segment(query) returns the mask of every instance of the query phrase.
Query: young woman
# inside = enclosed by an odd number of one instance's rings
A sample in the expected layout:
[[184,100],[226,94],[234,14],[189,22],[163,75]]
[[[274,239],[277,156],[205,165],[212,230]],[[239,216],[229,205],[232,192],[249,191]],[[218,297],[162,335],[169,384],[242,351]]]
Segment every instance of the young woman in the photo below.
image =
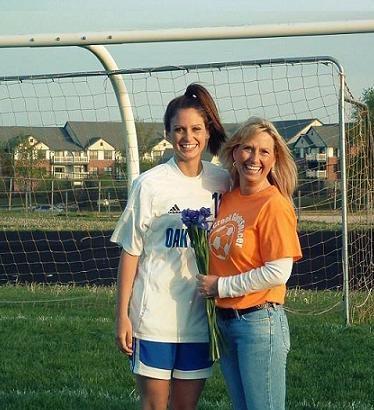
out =
[[190,84],[183,95],[176,98],[168,104],[164,118],[165,131],[174,149],[174,157],[165,164],[159,165],[141,175],[134,181],[127,205],[110,239],[123,247],[119,267],[116,340],[120,350],[131,357],[131,368],[136,377],[141,399],[142,409],[166,409],[169,403],[172,409],[195,409],[206,379],[211,373],[212,364],[209,360],[208,329],[203,298],[198,293],[195,279],[197,272],[194,254],[181,220],[180,212],[185,208],[196,209],[207,206],[214,214],[221,196],[229,187],[229,175],[225,170],[202,160],[202,155],[207,145],[212,154],[217,154],[225,138],[225,133],[219,118],[216,106],[208,91],[198,84]]
[[293,262],[302,256],[296,229],[296,220],[291,197],[297,182],[296,167],[287,146],[271,122],[258,118],[250,118],[223,147],[221,157],[223,164],[231,171],[234,189],[223,196],[217,219],[210,233],[210,276],[198,276],[200,292],[206,296],[217,296],[217,310],[218,324],[227,346],[222,351],[220,364],[235,410],[280,410],[285,408],[285,375],[287,354],[290,346],[288,323],[283,307],[286,289],[285,285],[291,273]]

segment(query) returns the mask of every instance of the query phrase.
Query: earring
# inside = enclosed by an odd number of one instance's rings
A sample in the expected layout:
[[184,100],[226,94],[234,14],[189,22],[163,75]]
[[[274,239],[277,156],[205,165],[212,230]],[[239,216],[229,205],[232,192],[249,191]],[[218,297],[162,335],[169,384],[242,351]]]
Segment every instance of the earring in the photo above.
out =
[[237,161],[234,161],[232,165],[233,168],[236,168]]

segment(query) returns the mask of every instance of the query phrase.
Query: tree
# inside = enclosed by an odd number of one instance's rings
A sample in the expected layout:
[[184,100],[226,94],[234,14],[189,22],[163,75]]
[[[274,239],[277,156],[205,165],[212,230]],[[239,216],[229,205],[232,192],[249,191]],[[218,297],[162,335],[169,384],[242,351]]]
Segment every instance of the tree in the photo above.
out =
[[[140,172],[143,172],[154,166],[154,163],[148,160],[143,159],[144,155],[159,141],[162,136],[160,132],[160,128],[158,129],[157,123],[150,122],[146,122],[143,120],[136,120],[136,127],[138,147],[139,161]],[[126,161],[116,163],[117,167],[116,174],[127,175]],[[121,150],[121,156],[126,159],[126,154],[124,150]]]
[[142,120],[136,120],[136,126],[138,145],[139,157],[142,158],[152,147],[157,139],[157,132],[155,123],[147,123]]
[[6,176],[8,175],[7,171],[8,165],[8,157],[4,144],[0,144],[0,177],[2,176]]
[[29,140],[29,136],[18,136],[10,141],[13,148],[14,160],[14,168],[15,176],[20,176],[26,178],[39,178],[45,175],[47,171],[42,165],[42,159],[39,155],[39,150],[35,149],[35,144],[32,144]]
[[374,178],[374,149],[373,136],[372,132],[374,123],[374,86],[364,90],[359,102],[349,99],[345,100],[352,105],[352,120],[346,123],[346,150],[347,154],[346,159],[348,182],[348,201],[352,208],[356,210],[371,206]]
[[362,102],[365,103],[368,109],[368,112],[372,127],[373,127],[374,121],[374,86],[366,89],[363,92],[361,99]]
[[373,137],[374,123],[374,86],[368,88],[363,91],[361,99],[363,103],[367,106],[366,119],[367,128],[366,133],[366,151],[368,158],[368,175],[369,179],[373,181],[374,177],[374,141]]
[[17,185],[29,190],[33,188],[35,184],[30,183],[32,178],[42,178],[48,172],[42,164],[42,160],[39,156],[39,151],[35,149],[35,144],[30,143],[29,136],[19,135],[8,140],[6,144],[0,149],[1,169],[2,174],[9,177],[20,178],[21,182]]

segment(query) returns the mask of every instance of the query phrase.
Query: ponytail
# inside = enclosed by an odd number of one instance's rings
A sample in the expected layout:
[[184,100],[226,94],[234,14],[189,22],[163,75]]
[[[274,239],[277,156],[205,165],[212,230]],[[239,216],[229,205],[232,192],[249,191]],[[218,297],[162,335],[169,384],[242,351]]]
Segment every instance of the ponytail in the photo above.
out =
[[196,83],[192,83],[187,88],[184,95],[174,98],[168,105],[164,117],[164,126],[167,133],[170,133],[170,126],[172,118],[175,116],[178,110],[183,109],[194,108],[200,113],[204,120],[205,125],[209,133],[208,148],[210,152],[214,155],[218,154],[222,145],[226,139],[226,134],[220,120],[217,107],[212,97],[206,88]]

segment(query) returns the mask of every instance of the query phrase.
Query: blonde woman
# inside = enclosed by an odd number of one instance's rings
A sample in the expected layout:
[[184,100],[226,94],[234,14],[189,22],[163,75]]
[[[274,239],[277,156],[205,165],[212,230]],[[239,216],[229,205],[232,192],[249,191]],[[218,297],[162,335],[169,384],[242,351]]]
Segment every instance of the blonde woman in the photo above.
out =
[[293,262],[302,256],[296,229],[296,219],[291,200],[297,181],[297,169],[288,148],[272,123],[260,118],[250,118],[223,147],[220,160],[231,173],[234,188],[223,196],[217,218],[210,233],[210,276],[198,276],[198,285],[202,295],[217,297],[217,314],[219,327],[226,342],[220,364],[235,410],[285,409],[285,388],[286,360],[290,345],[288,323],[283,307],[286,290],[286,283],[291,273]]

